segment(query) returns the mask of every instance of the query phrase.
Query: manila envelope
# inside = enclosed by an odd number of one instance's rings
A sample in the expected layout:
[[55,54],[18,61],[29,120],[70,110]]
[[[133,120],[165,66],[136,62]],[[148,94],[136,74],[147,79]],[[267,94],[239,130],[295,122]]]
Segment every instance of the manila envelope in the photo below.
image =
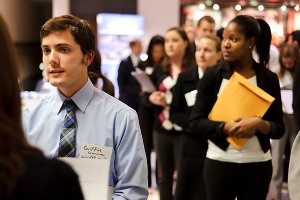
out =
[[[245,78],[238,73],[234,72],[221,94],[219,96],[208,117],[211,120],[216,121],[220,121],[229,122],[240,117],[244,117],[263,116],[266,112],[272,103],[275,99],[270,95],[255,85],[250,82]],[[238,138],[230,136],[226,140],[237,149],[241,150],[247,139],[245,138]]]

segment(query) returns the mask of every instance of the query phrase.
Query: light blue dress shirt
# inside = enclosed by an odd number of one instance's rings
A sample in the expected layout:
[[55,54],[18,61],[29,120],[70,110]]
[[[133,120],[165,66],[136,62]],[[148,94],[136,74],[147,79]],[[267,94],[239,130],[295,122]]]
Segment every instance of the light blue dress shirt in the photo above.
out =
[[[80,149],[82,145],[89,144],[112,147],[112,155],[110,165],[109,185],[114,187],[113,199],[131,199],[129,200],[147,199],[148,194],[147,175],[147,163],[137,115],[135,111],[115,98],[95,88],[89,79],[86,84],[75,94],[71,97],[78,107],[76,114],[78,125],[76,135],[76,157],[80,156]],[[62,124],[66,110],[61,108],[66,97],[57,90],[43,98],[23,109],[23,126],[26,137],[31,144],[36,146],[43,150],[44,154],[49,157],[56,157],[58,153],[58,149]]]

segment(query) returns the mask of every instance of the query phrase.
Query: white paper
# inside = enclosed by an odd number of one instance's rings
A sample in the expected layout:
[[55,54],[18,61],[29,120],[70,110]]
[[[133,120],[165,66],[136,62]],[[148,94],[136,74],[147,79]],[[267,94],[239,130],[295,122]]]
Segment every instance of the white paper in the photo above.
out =
[[281,90],[281,97],[282,101],[283,111],[288,114],[293,114],[292,101],[293,103],[293,94],[292,90]]
[[189,107],[194,106],[196,99],[197,93],[198,91],[196,90],[194,90],[185,94],[185,97],[187,104]]
[[111,158],[112,151],[112,147],[101,146],[92,144],[85,144],[81,146],[80,157],[80,158],[91,159],[105,159],[110,160]]
[[156,88],[155,87],[150,79],[149,75],[145,72],[141,70],[136,70],[136,71],[131,73],[134,78],[138,81],[141,86],[142,87],[143,87],[146,92],[152,92],[156,90]]
[[[80,184],[84,195],[85,200],[105,200],[109,199],[108,195],[109,191],[108,189],[109,179],[108,181],[109,175],[109,171],[110,161],[102,159],[86,159],[66,157],[59,157],[59,159],[69,164],[75,170],[79,177]],[[111,195],[110,198],[111,200]]]

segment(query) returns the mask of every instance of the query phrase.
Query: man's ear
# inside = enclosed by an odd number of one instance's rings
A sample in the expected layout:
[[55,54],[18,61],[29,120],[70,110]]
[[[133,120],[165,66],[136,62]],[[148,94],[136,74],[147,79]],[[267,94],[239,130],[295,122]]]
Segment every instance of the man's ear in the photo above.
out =
[[90,65],[92,62],[94,58],[94,54],[95,55],[93,51],[91,51],[85,55],[85,62],[86,66],[90,66]]

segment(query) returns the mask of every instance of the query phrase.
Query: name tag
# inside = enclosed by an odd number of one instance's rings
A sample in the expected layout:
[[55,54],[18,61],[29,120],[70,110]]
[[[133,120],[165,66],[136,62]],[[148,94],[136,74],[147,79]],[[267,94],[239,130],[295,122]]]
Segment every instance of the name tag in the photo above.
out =
[[169,90],[170,89],[174,86],[176,82],[169,76],[165,78],[162,82],[165,87],[165,88]]
[[85,144],[81,146],[80,158],[93,159],[104,159],[109,160],[111,159],[112,151],[112,147],[101,146],[92,144]]
[[185,94],[185,97],[187,104],[189,107],[194,106],[196,99],[197,93],[198,91],[196,90],[194,90]]

